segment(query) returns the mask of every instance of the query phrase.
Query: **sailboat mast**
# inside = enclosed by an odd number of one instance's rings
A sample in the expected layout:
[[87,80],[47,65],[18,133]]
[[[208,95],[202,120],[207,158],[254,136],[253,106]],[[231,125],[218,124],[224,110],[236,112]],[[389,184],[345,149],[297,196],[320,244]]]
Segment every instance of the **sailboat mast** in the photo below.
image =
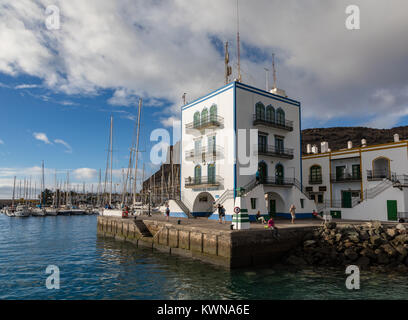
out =
[[139,138],[140,133],[141,113],[142,102],[142,98],[139,99],[138,114],[138,125],[137,132],[136,145],[135,164],[134,182],[133,193],[133,203],[135,206],[136,202],[136,193],[137,179],[138,159]]
[[112,205],[112,201],[113,181],[113,162],[112,164],[113,158],[113,116],[111,116],[110,135],[110,188],[109,201],[109,205]]
[[15,175],[14,177],[13,189],[12,202],[12,208],[14,208],[15,193],[16,177]]
[[45,185],[44,170],[44,161],[42,161],[42,190],[44,193],[42,199],[41,207],[42,205],[43,207],[45,200]]

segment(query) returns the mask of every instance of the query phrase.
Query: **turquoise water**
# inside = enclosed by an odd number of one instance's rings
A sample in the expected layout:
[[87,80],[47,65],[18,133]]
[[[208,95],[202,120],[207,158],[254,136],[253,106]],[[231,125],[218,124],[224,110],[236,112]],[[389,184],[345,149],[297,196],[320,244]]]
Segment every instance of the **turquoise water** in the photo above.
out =
[[[129,244],[98,237],[96,236],[96,216],[74,216],[15,218],[0,215],[0,299],[408,299],[408,276],[383,275],[361,272],[361,289],[357,291],[348,291],[345,286],[346,275],[343,270],[309,269],[298,271],[282,268],[252,269],[229,271],[186,258],[177,257],[145,249],[138,249]],[[45,285],[48,275],[45,271],[48,265],[57,265],[60,270],[60,289],[48,290]]]

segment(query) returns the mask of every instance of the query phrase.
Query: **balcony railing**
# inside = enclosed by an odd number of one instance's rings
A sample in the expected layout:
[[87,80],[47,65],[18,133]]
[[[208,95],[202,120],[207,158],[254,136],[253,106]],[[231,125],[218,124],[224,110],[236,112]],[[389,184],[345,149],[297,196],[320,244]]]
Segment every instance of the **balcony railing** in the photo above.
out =
[[322,176],[309,176],[309,184],[322,184]]
[[198,188],[213,187],[217,187],[223,184],[223,179],[221,176],[215,175],[216,176],[211,176],[191,177],[185,178],[185,187],[188,188]]
[[270,177],[260,178],[259,181],[260,184],[278,186],[293,186],[295,183],[295,179],[293,178],[286,178],[271,176],[273,177]]
[[294,155],[294,149],[284,148],[279,148],[275,146],[269,145],[258,144],[255,146],[255,150],[257,150],[258,155],[263,155],[277,157],[282,158],[293,159]]
[[367,170],[367,180],[372,181],[378,180],[387,179],[393,180],[396,176],[396,174],[387,170]]
[[199,161],[197,162],[212,161],[221,158],[223,154],[224,149],[222,147],[218,146],[205,146],[197,149],[193,149],[185,151],[185,156],[186,160]]
[[254,114],[253,117],[253,125],[262,125],[277,128],[286,130],[291,131],[293,131],[293,121],[286,120],[282,120],[268,119],[270,118],[259,116],[261,115]]
[[350,182],[361,181],[361,175],[359,174],[355,174],[345,173],[341,175],[333,174],[331,176],[331,182]]
[[186,130],[190,130],[194,129],[199,130],[210,128],[215,128],[223,126],[224,122],[224,118],[220,116],[216,115],[218,116],[209,116],[205,118],[200,119],[200,121],[194,121],[186,124]]

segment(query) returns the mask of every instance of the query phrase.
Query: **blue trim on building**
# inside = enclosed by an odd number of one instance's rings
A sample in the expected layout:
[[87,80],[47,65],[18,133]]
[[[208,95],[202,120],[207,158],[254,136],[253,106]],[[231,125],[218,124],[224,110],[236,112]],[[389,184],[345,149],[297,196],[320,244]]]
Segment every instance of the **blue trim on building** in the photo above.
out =
[[170,212],[170,217],[186,218],[188,218],[188,216],[183,212]]
[[213,213],[209,212],[191,212],[192,215],[196,217],[208,217]]
[[300,107],[300,102],[297,101],[292,99],[273,94],[264,90],[260,89],[241,83],[237,82],[237,87],[244,90],[259,94],[260,95],[264,96],[283,102]]
[[234,83],[230,83],[204,96],[199,98],[188,104],[182,107],[182,111],[183,111],[197,104],[207,100],[224,92],[234,87],[235,81]]

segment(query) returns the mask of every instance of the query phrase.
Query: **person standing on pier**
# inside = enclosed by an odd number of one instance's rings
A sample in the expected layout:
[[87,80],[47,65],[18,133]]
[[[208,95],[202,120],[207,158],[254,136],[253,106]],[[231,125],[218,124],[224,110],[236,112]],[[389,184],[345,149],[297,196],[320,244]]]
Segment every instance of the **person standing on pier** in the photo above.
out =
[[166,210],[166,220],[169,221],[169,217],[170,213],[169,205],[167,205]]
[[295,218],[295,212],[296,208],[294,204],[293,203],[290,207],[289,211],[291,215],[291,223],[294,224]]

